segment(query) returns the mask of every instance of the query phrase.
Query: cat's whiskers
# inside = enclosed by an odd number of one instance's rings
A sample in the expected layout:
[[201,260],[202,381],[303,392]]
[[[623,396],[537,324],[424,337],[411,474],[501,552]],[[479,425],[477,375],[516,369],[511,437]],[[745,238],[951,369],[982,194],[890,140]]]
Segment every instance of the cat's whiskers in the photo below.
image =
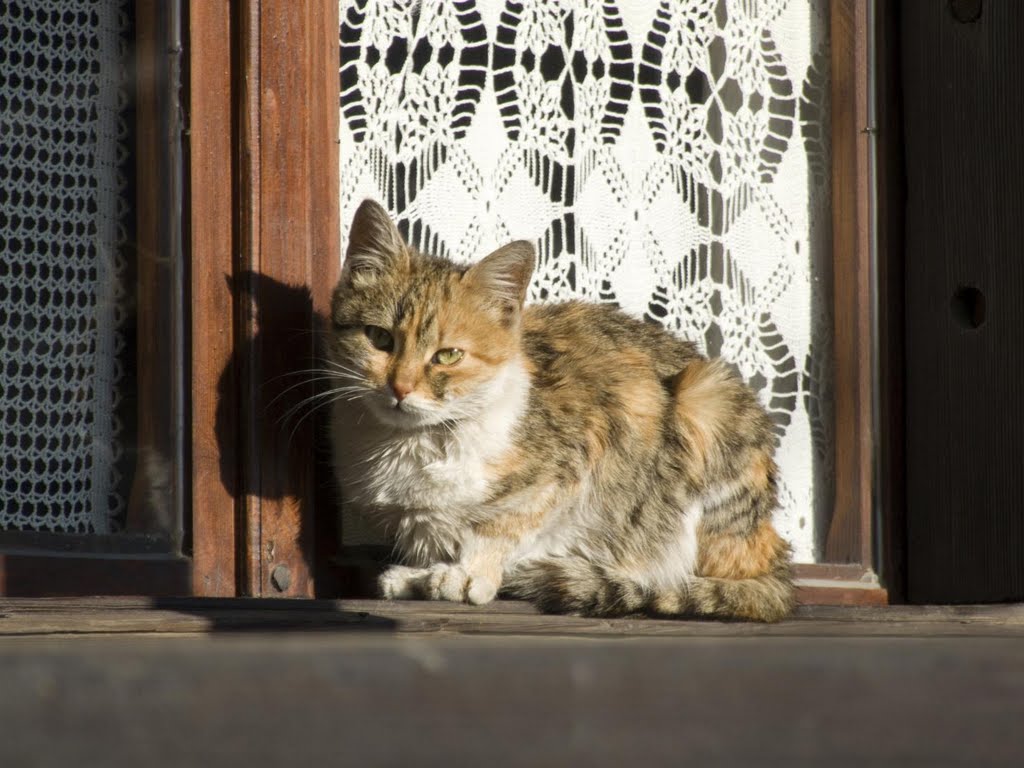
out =
[[395,452],[396,444],[390,441],[384,443],[375,450],[369,452],[361,459],[350,464],[353,467],[359,467],[367,464],[376,463],[387,457],[389,453]]
[[358,372],[352,369],[341,369],[318,367],[299,369],[291,370],[269,378],[264,381],[262,386],[265,387],[281,379],[291,378],[308,374],[335,375],[339,375],[339,372],[354,378],[362,378]]
[[[353,401],[365,397],[367,393],[372,391],[362,387],[343,387],[318,394],[306,399],[295,406],[287,412],[281,421],[285,422],[297,409],[307,404],[314,403],[311,408],[297,420],[290,433],[286,445],[290,445],[292,438],[303,422],[309,418],[316,412],[339,401]],[[317,403],[316,401],[324,398],[329,398]],[[350,392],[346,390],[356,390]]]
[[450,420],[446,419],[438,423],[445,431],[450,438],[454,441],[458,440],[455,423]]
[[337,381],[340,377],[330,372],[328,375],[313,376],[291,385],[287,387],[280,392],[265,405],[265,409],[269,409],[272,405],[283,397],[289,392],[295,389],[306,385],[311,386],[316,382],[327,381]]
[[327,364],[331,369],[354,376],[361,378],[363,378],[364,374],[350,367],[333,360],[325,359],[323,362]]
[[292,418],[304,408],[309,407],[306,413],[302,414],[290,431],[286,446],[290,446],[292,439],[302,423],[317,411],[340,400],[352,401],[364,397],[369,390],[364,385],[345,385],[316,393],[295,403],[277,420],[283,429]]
[[[370,390],[364,387],[356,385],[347,385],[316,393],[292,405],[282,416],[280,420],[286,422],[305,406],[313,404],[318,408],[339,400],[355,400],[365,396]],[[332,398],[326,403],[317,402],[327,398]]]

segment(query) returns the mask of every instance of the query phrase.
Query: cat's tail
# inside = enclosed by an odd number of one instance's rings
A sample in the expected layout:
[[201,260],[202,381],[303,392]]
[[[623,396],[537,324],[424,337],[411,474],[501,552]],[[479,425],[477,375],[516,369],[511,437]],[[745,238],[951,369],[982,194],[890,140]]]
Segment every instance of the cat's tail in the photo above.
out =
[[609,569],[581,557],[570,556],[535,561],[521,566],[506,581],[502,589],[511,596],[532,601],[544,612],[610,616],[644,612],[663,615],[690,615],[775,622],[791,614],[794,604],[794,589],[788,560],[779,559],[769,572],[752,578],[734,579],[694,576],[668,588],[654,585],[644,585],[631,579],[615,575]]

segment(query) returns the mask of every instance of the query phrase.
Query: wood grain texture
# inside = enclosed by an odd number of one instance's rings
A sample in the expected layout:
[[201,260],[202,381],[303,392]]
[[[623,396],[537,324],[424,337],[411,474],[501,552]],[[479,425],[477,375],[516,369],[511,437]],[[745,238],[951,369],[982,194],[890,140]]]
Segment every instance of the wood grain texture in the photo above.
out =
[[258,349],[251,341],[259,334],[254,302],[255,286],[253,277],[259,270],[261,226],[260,95],[260,2],[235,3],[232,8],[237,44],[235,84],[236,91],[232,95],[232,106],[238,126],[234,148],[237,165],[237,216],[238,252],[232,276],[236,338],[232,367],[238,390],[238,409],[236,443],[239,456],[238,471],[232,492],[241,507],[238,560],[239,594],[260,595],[263,582],[261,543],[260,442],[255,398],[258,392],[254,382],[261,380]]
[[876,586],[869,586],[856,582],[847,583],[831,581],[820,583],[813,583],[807,582],[797,585],[797,604],[807,606],[885,606],[889,604],[889,597],[886,589]]
[[878,319],[878,370],[876,375],[879,416],[875,441],[881,549],[878,573],[894,602],[906,602],[906,535],[904,369],[904,234],[903,219],[906,200],[904,172],[900,54],[899,6],[895,3],[878,3],[876,7],[876,71],[873,76],[876,92],[876,206]]
[[825,545],[825,561],[871,564],[871,353],[868,194],[869,181],[866,125],[867,113],[867,90],[866,3],[847,0],[831,2],[832,91],[831,95],[834,317],[835,508]]
[[886,606],[889,602],[889,592],[879,582],[874,572],[870,567],[859,564],[845,564],[823,563],[821,564],[796,564],[793,569],[797,591],[796,596],[798,605],[847,606]]
[[[236,274],[242,338],[236,350],[236,370],[241,371],[244,454],[239,493],[245,500],[245,591],[252,595],[313,596],[315,588],[318,418],[306,418],[310,408],[300,404],[315,393],[314,387],[299,383],[317,357],[317,312],[324,310],[339,269],[338,239],[337,82],[337,6],[325,3],[250,0],[239,5],[239,27],[241,35],[240,129],[242,269]],[[287,568],[285,582],[271,577]]]
[[876,582],[873,572],[869,567],[859,564],[837,563],[800,563],[793,566],[794,577],[798,579],[811,579],[820,580]]
[[231,285],[235,250],[232,91],[232,28],[230,4],[224,0],[195,0],[189,4],[188,23],[189,80],[188,99],[190,127],[188,205],[190,259],[191,354],[191,546],[194,591],[196,595],[223,596],[236,594],[236,545],[238,513],[234,491],[238,474],[238,382],[231,361],[236,340]]
[[[340,229],[340,127],[338,65],[339,35],[339,4],[327,3],[320,12],[312,16],[313,27],[310,32],[310,101],[311,123],[316,134],[310,146],[312,167],[319,169],[311,179],[311,225],[314,229],[313,248],[311,259],[314,339],[328,328],[331,296],[340,273],[341,256]],[[337,488],[331,462],[331,450],[325,414],[314,414],[313,429],[314,481],[315,593],[316,597],[338,597],[341,586],[338,571],[330,563],[337,553],[340,540]],[[314,342],[314,350],[319,357],[319,346]]]
[[[1010,0],[988,0],[974,23],[957,22],[946,3],[904,3],[902,9],[904,122],[907,183],[906,238],[906,386],[908,596],[911,601],[990,601],[1024,598],[1024,304],[1024,259],[1020,256],[1024,237],[1024,141],[1024,53],[1019,40],[1024,24],[1024,4]],[[959,318],[953,296],[963,287],[975,288],[984,298],[986,314],[979,328]]]
[[170,481],[183,457],[176,455],[175,434],[179,415],[174,404],[183,378],[177,352],[181,342],[174,330],[183,308],[181,297],[175,295],[175,279],[181,247],[180,218],[174,213],[180,149],[180,124],[174,115],[171,63],[177,68],[177,59],[168,55],[168,8],[151,0],[138,0],[135,11],[136,100],[135,105],[136,168],[135,199],[136,220],[135,283],[126,287],[134,295],[127,305],[134,310],[135,393],[125,393],[136,402],[136,433],[129,438],[134,440],[135,467],[125,526],[132,533],[163,533],[173,536],[179,546],[182,534],[181,504]]
[[930,636],[1024,635],[1024,606],[799,606],[792,617],[776,624],[686,619],[660,619],[643,617],[597,618],[539,614],[529,603],[502,600],[485,606],[423,601],[226,599],[113,597],[66,599],[0,599],[0,637],[69,634],[190,633],[249,630],[254,632],[290,629],[387,632],[402,634],[459,634],[639,637],[698,637],[837,636],[860,637],[925,635]]
[[88,556],[55,556],[35,554],[9,554],[0,554],[0,595],[16,597],[104,595],[145,595],[180,596],[192,594],[191,564],[185,558],[124,556],[118,557]]
[[1024,670],[1020,637],[928,635],[928,626],[909,636],[624,638],[552,637],[391,637],[332,632],[206,637],[5,638],[0,644],[1,720],[0,761],[3,765],[148,766],[218,765],[487,766],[706,766],[1019,765],[1024,755]]

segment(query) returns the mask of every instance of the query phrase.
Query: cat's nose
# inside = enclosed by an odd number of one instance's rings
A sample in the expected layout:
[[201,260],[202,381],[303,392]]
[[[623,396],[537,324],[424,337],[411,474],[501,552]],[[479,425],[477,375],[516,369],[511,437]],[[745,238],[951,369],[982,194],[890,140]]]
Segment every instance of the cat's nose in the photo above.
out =
[[414,387],[411,383],[397,380],[391,383],[391,389],[396,399],[400,402],[404,400],[412,391]]

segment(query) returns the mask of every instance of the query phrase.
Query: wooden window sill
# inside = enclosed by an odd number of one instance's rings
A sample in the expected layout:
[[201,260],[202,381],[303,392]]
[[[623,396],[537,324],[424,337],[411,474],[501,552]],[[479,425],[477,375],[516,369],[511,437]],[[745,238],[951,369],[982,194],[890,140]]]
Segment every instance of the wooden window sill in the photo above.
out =
[[659,619],[640,617],[608,619],[540,614],[525,602],[499,601],[483,607],[440,602],[356,600],[286,600],[243,598],[107,598],[0,598],[0,637],[169,634],[201,634],[221,632],[338,631],[424,636],[458,635],[607,637],[906,636],[1024,635],[1024,604],[964,606],[799,606],[791,618],[772,624],[725,621]]

